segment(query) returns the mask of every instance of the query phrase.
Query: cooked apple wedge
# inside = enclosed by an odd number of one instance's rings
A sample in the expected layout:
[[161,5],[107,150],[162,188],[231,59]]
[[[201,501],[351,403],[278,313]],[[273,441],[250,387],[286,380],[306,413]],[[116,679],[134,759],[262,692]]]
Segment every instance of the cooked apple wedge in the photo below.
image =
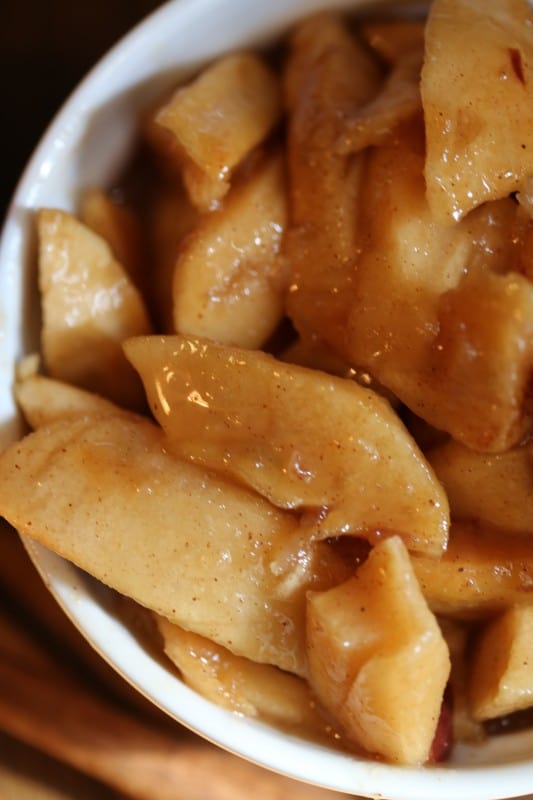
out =
[[92,187],[85,192],[82,198],[80,213],[80,221],[105,240],[110,247],[116,260],[123,266],[134,285],[142,291],[146,288],[146,273],[144,261],[145,252],[140,219],[130,206],[116,202],[111,195],[96,187]]
[[438,556],[446,546],[448,523],[447,499],[409,433],[384,399],[351,381],[282,362],[266,354],[228,347],[192,337],[150,337],[133,338],[124,344],[126,354],[141,375],[153,413],[164,428],[175,451],[197,463],[226,473],[255,489],[279,507],[312,510],[313,530],[323,537],[345,533],[374,535],[387,531],[400,532],[410,549]]
[[424,20],[410,19],[397,19],[393,20],[380,20],[362,21],[358,27],[364,40],[387,64],[394,64],[407,53],[416,49],[423,49],[424,44],[425,26]]
[[99,393],[122,405],[137,408],[143,405],[142,389],[137,377],[124,357],[120,343],[124,337],[150,332],[151,327],[141,295],[128,278],[124,269],[114,256],[107,242],[67,212],[46,208],[38,213],[39,257],[39,280],[43,310],[42,349],[46,370],[51,376]]
[[503,453],[486,454],[474,452],[452,439],[429,452],[428,458],[446,491],[454,519],[479,521],[496,526],[516,535],[533,536],[533,440]]
[[331,586],[346,576],[346,568],[326,543],[310,544],[301,541],[294,516],[271,506],[266,500],[205,470],[168,454],[165,434],[151,422],[125,413],[113,416],[88,416],[60,421],[36,431],[0,455],[0,512],[15,528],[45,545],[112,587],[185,628],[212,639],[236,653],[301,674],[305,673],[304,615],[306,591],[316,585]]
[[17,381],[14,387],[15,397],[26,420],[32,429],[37,429],[61,419],[86,415],[100,416],[120,414],[123,410],[110,401],[98,395],[79,388],[67,383],[39,374],[34,374]]
[[182,245],[175,264],[173,283],[174,330],[181,333],[207,337],[226,343],[249,348],[262,347],[283,317],[283,293],[276,279],[276,262],[286,224],[285,167],[282,154],[276,153],[269,157],[238,185],[231,189],[223,205],[215,211],[201,216]]
[[421,82],[427,142],[426,178],[428,201],[436,220],[453,222],[461,219],[473,208],[488,200],[498,199],[520,189],[526,177],[533,172],[533,18],[528,0],[506,0],[496,3],[487,3],[483,0],[434,0],[430,8],[425,37],[425,56]]
[[[178,89],[166,104],[157,113],[156,122],[172,133],[182,154],[183,162],[188,173],[187,186],[192,189],[191,200],[203,210],[208,210],[211,205],[210,200],[216,204],[229,188],[232,171],[270,132],[280,117],[282,109],[280,88],[277,76],[262,58],[252,53],[242,52],[223,57],[206,69],[194,80]],[[210,184],[212,190],[206,192]]]
[[381,85],[382,75],[380,67],[370,50],[356,38],[340,15],[325,13],[313,16],[296,26],[291,38],[284,83],[288,114],[287,149],[289,172],[289,200],[291,224],[284,239],[284,251],[290,271],[290,290],[287,296],[287,311],[300,334],[313,338],[316,319],[320,320],[323,327],[340,335],[344,332],[346,307],[349,302],[353,259],[358,246],[359,191],[362,178],[362,158],[340,154],[338,145],[343,136],[346,118],[371,101]]
[[504,530],[473,523],[452,523],[448,547],[442,558],[438,560],[419,555],[412,555],[413,567],[430,608],[436,613],[460,619],[472,620],[486,618],[513,605],[526,605],[531,603],[533,587],[533,537],[512,535]]
[[533,661],[532,652],[533,630],[533,605],[511,608],[496,618],[490,621],[482,631],[474,647],[470,680],[470,702],[474,718],[478,720],[487,720],[529,708],[533,706]]
[[474,450],[493,453],[509,450],[528,438],[533,430],[533,415],[531,405],[531,377],[533,370],[533,283],[519,273],[497,274],[490,271],[472,270],[457,286],[442,295],[439,302],[439,330],[432,347],[432,377],[428,389],[428,417],[438,427],[446,429],[459,441]]
[[520,441],[533,428],[527,389],[533,361],[533,284],[512,268],[516,266],[521,244],[515,244],[515,203],[509,199],[483,204],[454,226],[437,223],[428,208],[422,171],[424,156],[422,121],[413,120],[398,131],[394,141],[373,149],[368,156],[361,210],[364,247],[351,278],[352,306],[341,337],[332,338],[332,329],[325,328],[317,316],[314,331],[349,363],[366,369],[422,419],[476,450],[493,452],[509,448]]
[[185,630],[160,616],[156,616],[156,623],[163,640],[165,653],[178,668],[185,683],[216,704],[251,717],[258,717],[289,729],[304,730],[306,736],[324,740],[331,739],[332,732],[326,736],[329,721],[325,712],[318,709],[316,699],[306,681],[296,675],[285,672],[269,664],[260,664],[232,653],[227,649],[206,638]]
[[368,751],[400,764],[421,764],[427,761],[436,730],[450,669],[448,650],[435,618],[428,608],[413,572],[408,553],[399,537],[392,537],[376,546],[352,579],[328,591],[308,594],[307,631],[310,683],[324,705],[339,721],[349,737]]

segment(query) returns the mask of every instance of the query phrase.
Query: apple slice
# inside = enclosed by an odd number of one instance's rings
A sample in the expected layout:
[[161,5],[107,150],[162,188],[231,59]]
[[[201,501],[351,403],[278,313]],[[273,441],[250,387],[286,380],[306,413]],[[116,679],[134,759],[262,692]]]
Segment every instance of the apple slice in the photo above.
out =
[[[203,210],[211,208],[210,195],[215,206],[229,187],[232,172],[253,149],[265,139],[279,119],[282,111],[281,92],[277,76],[262,58],[252,53],[243,52],[228,55],[207,68],[189,84],[179,87],[171,98],[157,113],[156,122],[172,133],[181,152],[186,171],[186,184],[192,191],[191,201]],[[205,180],[212,188],[207,193]]]
[[326,543],[307,544],[301,541],[293,515],[275,508],[257,494],[238,487],[204,469],[169,455],[164,432],[147,420],[125,412],[114,416],[87,416],[59,421],[36,431],[0,455],[0,512],[13,526],[69,560],[113,588],[189,630],[213,639],[233,652],[301,674],[306,670],[304,634],[305,596],[307,589],[333,585],[346,577],[346,566]]
[[522,605],[530,603],[533,586],[533,537],[511,535],[507,531],[482,524],[454,522],[451,527],[448,547],[442,558],[438,560],[422,555],[414,555],[412,559],[413,567],[429,606],[435,613],[466,620],[486,618],[512,605]]
[[211,701],[219,705],[250,717],[261,718],[288,729],[302,731],[309,737],[331,742],[333,730],[325,711],[317,707],[316,699],[307,682],[298,676],[281,670],[269,664],[260,664],[232,653],[227,649],[202,636],[183,629],[160,616],[156,616],[157,627],[163,639],[165,653],[178,668],[185,683]]
[[121,347],[122,338],[150,332],[151,325],[141,296],[128,277],[123,267],[115,258],[107,242],[67,212],[45,208],[38,213],[39,257],[39,282],[42,298],[43,323],[42,330],[42,348],[45,367],[51,376],[99,393],[119,404],[134,408],[143,407],[144,399],[138,378],[124,357]]
[[283,315],[283,294],[279,285],[277,259],[286,222],[285,171],[284,159],[278,151],[269,156],[248,176],[230,190],[223,205],[212,213],[201,215],[181,246],[175,265],[172,294],[174,331],[206,337],[248,348],[261,347],[275,330]]
[[533,172],[533,106],[531,88],[533,81],[533,18],[528,0],[502,0],[497,3],[487,3],[483,0],[433,0],[428,18],[425,39],[425,57],[421,81],[427,144],[426,177],[428,202],[436,219],[452,223],[464,217],[470,210],[484,202],[504,197],[520,188],[527,176]]
[[279,507],[313,510],[312,524],[322,538],[343,533],[377,535],[386,532],[399,532],[411,549],[438,556],[447,545],[448,509],[445,494],[409,433],[384,399],[351,381],[314,370],[284,363],[264,353],[223,346],[196,337],[138,337],[125,343],[125,352],[142,377],[152,411],[166,432],[175,451],[197,463],[224,472],[256,490]]
[[531,431],[532,423],[528,398],[528,382],[533,360],[533,284],[514,270],[522,261],[521,252],[526,245],[522,224],[516,219],[518,207],[510,198],[483,204],[454,226],[435,222],[428,207],[422,171],[424,148],[422,124],[414,120],[399,131],[396,140],[373,149],[367,157],[366,178],[361,206],[366,243],[352,273],[350,312],[340,337],[333,338],[332,331],[319,316],[315,320],[315,336],[324,340],[351,365],[364,368],[420,417],[473,449],[493,452],[514,446]]
[[428,760],[438,724],[444,692],[450,672],[450,661],[447,647],[435,618],[428,608],[414,574],[407,551],[399,537],[393,537],[376,546],[352,579],[330,590],[308,595],[307,634],[310,682],[321,702],[339,721],[349,737],[368,751],[383,756],[390,761],[403,764],[422,764]]
[[533,440],[505,452],[489,454],[475,452],[452,439],[430,451],[428,458],[446,491],[454,519],[480,521],[488,525],[497,526],[514,535],[533,536]]
[[482,631],[474,646],[470,682],[470,701],[474,718],[478,720],[486,720],[533,707],[533,659],[531,653],[531,643],[533,639],[533,605],[510,608],[496,618],[490,621]]
[[85,415],[101,416],[128,413],[110,401],[98,395],[79,388],[67,383],[39,374],[31,374],[17,381],[14,387],[15,396],[26,420],[32,429],[36,429],[49,424],[57,420],[69,417],[79,417]]
[[324,13],[312,16],[296,26],[290,38],[284,81],[287,109],[287,155],[288,159],[290,224],[284,239],[284,252],[290,273],[290,289],[287,295],[287,312],[301,336],[313,339],[317,324],[332,334],[342,336],[350,299],[354,255],[360,245],[358,224],[360,190],[363,174],[363,157],[340,154],[338,144],[342,141],[346,119],[374,98],[382,82],[382,71],[374,55],[351,31],[348,24],[338,13]]

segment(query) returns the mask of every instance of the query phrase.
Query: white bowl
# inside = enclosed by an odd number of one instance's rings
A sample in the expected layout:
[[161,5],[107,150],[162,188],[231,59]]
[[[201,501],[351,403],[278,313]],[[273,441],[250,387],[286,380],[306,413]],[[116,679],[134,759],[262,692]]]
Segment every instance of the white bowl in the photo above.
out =
[[[11,392],[14,365],[20,356],[36,348],[38,340],[38,302],[36,294],[33,210],[44,205],[76,210],[79,190],[90,184],[110,185],[126,163],[135,145],[138,113],[165,88],[225,51],[274,39],[296,19],[323,6],[331,7],[329,0],[271,0],[267,3],[253,3],[248,0],[173,0],[154,13],[128,35],[89,74],[62,109],[37,148],[21,180],[8,213],[0,247],[0,447],[20,434],[19,421]],[[398,800],[452,800],[515,797],[533,791],[533,731],[492,739],[479,746],[457,746],[451,762],[444,766],[416,769],[401,768],[364,760],[316,745],[215,706],[184,686],[163,662],[155,660],[116,613],[112,593],[77,569],[33,542],[24,540],[30,554],[47,585],[70,618],[99,653],[135,687],[168,714],[206,738],[259,764],[302,780],[347,793]],[[345,0],[337,5],[354,8],[363,6],[362,0]]]

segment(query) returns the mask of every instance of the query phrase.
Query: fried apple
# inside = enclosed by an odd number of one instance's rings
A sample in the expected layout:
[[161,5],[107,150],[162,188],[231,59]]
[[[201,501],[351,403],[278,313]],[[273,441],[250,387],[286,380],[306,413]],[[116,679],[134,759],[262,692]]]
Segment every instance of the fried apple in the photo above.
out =
[[450,505],[452,516],[456,519],[480,521],[497,526],[515,535],[533,536],[533,441],[505,452],[490,454],[476,453],[451,439],[429,453],[428,458],[445,489]]
[[121,344],[124,337],[151,332],[151,326],[143,300],[104,240],[68,213],[60,210],[46,209],[38,213],[39,255],[39,281],[43,311],[42,346],[44,365],[49,375],[101,394],[122,405],[136,408],[144,406],[142,387],[123,354]]
[[281,508],[303,508],[316,513],[315,534],[324,537],[347,533],[373,536],[377,532],[392,531],[401,533],[409,548],[438,556],[446,546],[448,522],[447,500],[420,451],[387,402],[377,394],[348,380],[282,362],[264,353],[233,348],[190,337],[141,337],[125,342],[126,354],[143,379],[152,411],[165,430],[175,450],[195,462],[222,471],[252,487]]
[[[261,57],[252,53],[244,52],[230,55],[209,66],[192,82],[179,88],[168,102],[156,113],[156,122],[172,133],[180,149],[187,174],[186,184],[191,192],[191,201],[203,211],[208,210],[222,198],[229,188],[232,171],[251,151],[267,137],[281,115],[281,93],[278,78]],[[199,191],[195,193],[195,176],[199,178]],[[212,186],[212,194],[206,191],[206,182]]]
[[439,302],[439,331],[433,344],[430,360],[433,369],[430,384],[433,397],[425,408],[435,426],[448,430],[457,439],[471,448],[483,452],[496,452],[507,450],[523,441],[532,432],[533,424],[530,399],[533,364],[533,283],[518,273],[500,275],[487,271],[475,270],[465,276],[458,286],[442,295]]
[[503,530],[473,523],[452,523],[447,550],[438,561],[421,555],[412,555],[413,567],[429,605],[434,612],[458,619],[468,620],[485,619],[513,605],[529,605],[533,598],[533,538],[513,535]]
[[158,615],[156,619],[158,629],[163,639],[165,653],[178,668],[184,681],[201,695],[221,706],[253,718],[259,718],[291,730],[296,728],[305,730],[307,736],[324,740],[331,739],[332,733],[326,734],[329,723],[326,713],[317,709],[317,702],[305,680],[268,664],[261,664],[233,654],[227,649],[202,636],[187,631]]
[[399,537],[393,537],[376,546],[353,578],[329,591],[308,594],[307,634],[310,682],[322,703],[339,721],[349,737],[370,752],[378,754],[393,762],[405,764],[422,764],[428,759],[437,726],[445,688],[450,670],[448,650],[436,621],[423,598],[403,543]]
[[498,451],[516,444],[532,427],[528,407],[528,381],[533,362],[533,285],[521,274],[506,271],[506,254],[511,254],[510,267],[515,265],[514,228],[505,224],[513,219],[513,200],[485,204],[453,227],[435,222],[427,204],[423,177],[424,147],[421,121],[415,119],[398,130],[394,141],[374,149],[367,159],[363,199],[361,249],[351,280],[351,307],[346,324],[340,336],[315,318],[315,332],[349,363],[365,368],[422,419],[472,448],[481,451]]
[[488,623],[481,632],[473,651],[469,688],[472,713],[477,720],[487,720],[529,708],[533,705],[533,656],[532,652],[533,630],[533,604],[509,609]]
[[0,456],[0,507],[4,516],[16,529],[42,543],[111,587],[183,627],[218,642],[235,653],[303,675],[306,670],[304,631],[305,593],[309,588],[333,585],[348,570],[326,543],[303,543],[297,531],[297,521],[291,514],[276,509],[256,494],[237,487],[210,472],[169,455],[165,434],[149,421],[124,412],[116,416],[65,418],[28,435],[22,442],[14,444]]
[[225,343],[250,348],[257,348],[263,345],[276,328],[283,314],[283,292],[279,285],[277,261],[287,217],[284,164],[283,156],[277,153],[258,166],[247,179],[231,190],[221,208],[200,217],[181,247],[176,261],[173,278],[173,309],[174,329],[181,333],[207,337]]
[[39,374],[33,374],[17,381],[14,387],[14,392],[17,402],[23,413],[24,417],[32,429],[37,429],[58,420],[70,417],[77,417],[85,415],[113,415],[121,413],[121,409],[116,405],[102,396],[79,388],[67,383]]
[[463,218],[472,209],[484,202],[501,198],[520,189],[527,176],[533,172],[533,24],[530,4],[525,0],[504,0],[490,5],[482,0],[434,0],[430,7],[425,34],[425,55],[421,81],[427,148],[425,171],[428,201],[433,215],[440,221],[451,223]]
[[287,153],[288,157],[290,225],[284,240],[284,252],[290,275],[286,305],[288,313],[299,333],[306,338],[316,338],[317,320],[321,320],[320,329],[338,337],[344,335],[346,309],[350,299],[353,261],[357,249],[359,196],[363,165],[361,156],[339,153],[339,143],[344,132],[345,120],[375,97],[382,80],[381,69],[366,47],[356,39],[340,16],[332,14],[321,14],[303,22],[293,31],[284,82],[288,114]]

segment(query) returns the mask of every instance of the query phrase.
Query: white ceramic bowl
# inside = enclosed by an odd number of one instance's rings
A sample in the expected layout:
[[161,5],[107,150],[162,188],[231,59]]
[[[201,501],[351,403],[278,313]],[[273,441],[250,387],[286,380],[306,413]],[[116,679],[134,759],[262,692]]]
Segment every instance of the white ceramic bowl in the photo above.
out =
[[[245,0],[175,0],[163,6],[120,42],[93,70],[62,109],[37,148],[21,180],[8,214],[0,248],[0,446],[19,434],[19,423],[10,388],[16,359],[37,346],[38,308],[35,285],[35,236],[33,228],[33,210],[44,205],[76,210],[78,191],[89,184],[108,185],[120,172],[134,149],[138,112],[162,91],[209,60],[233,48],[273,40],[301,15],[331,4],[328,0],[269,0],[266,4]],[[152,658],[115,612],[112,593],[57,556],[28,540],[24,541],[45,582],[74,623],[102,656],[135,687],[178,721],[225,748],[287,775],[346,793],[403,800],[457,800],[514,797],[533,791],[533,731],[494,739],[479,747],[458,747],[450,764],[442,767],[418,769],[399,768],[360,759],[316,745],[216,707],[184,686],[171,670]],[[340,5],[356,8],[362,5],[361,0],[343,0]]]

